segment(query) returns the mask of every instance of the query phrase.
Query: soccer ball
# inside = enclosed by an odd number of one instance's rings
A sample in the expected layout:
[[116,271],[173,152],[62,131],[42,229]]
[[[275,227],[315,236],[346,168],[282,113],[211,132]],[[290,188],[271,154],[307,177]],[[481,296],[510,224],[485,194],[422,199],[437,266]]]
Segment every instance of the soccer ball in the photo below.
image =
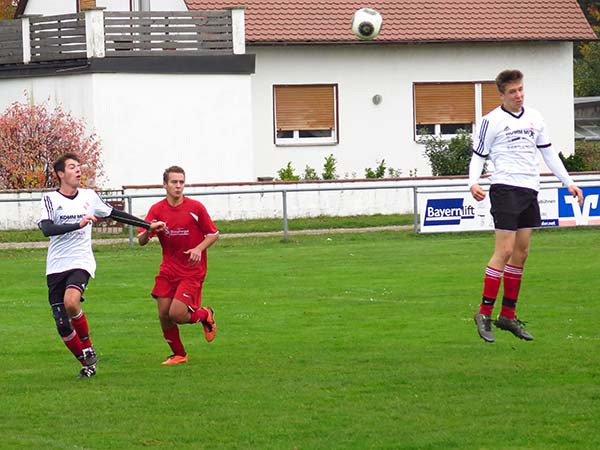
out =
[[382,18],[379,12],[373,9],[367,8],[361,8],[356,11],[352,17],[351,28],[353,33],[361,40],[371,40],[378,36],[382,27]]

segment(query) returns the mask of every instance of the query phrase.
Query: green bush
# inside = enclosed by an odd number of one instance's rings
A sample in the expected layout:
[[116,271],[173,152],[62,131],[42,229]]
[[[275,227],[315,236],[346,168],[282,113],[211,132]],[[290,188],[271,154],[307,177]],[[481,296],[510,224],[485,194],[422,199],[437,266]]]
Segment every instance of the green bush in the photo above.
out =
[[384,177],[386,172],[385,159],[382,159],[378,164],[375,170],[371,169],[370,167],[365,169],[365,178],[382,178]]
[[315,169],[306,165],[303,177],[304,180],[319,180],[319,178],[317,174]]
[[600,171],[600,141],[576,141],[575,148],[575,154],[580,156],[583,162],[584,171]]
[[332,153],[327,157],[325,157],[324,170],[322,174],[322,180],[332,180],[337,179],[336,168],[336,160]]
[[595,171],[600,171],[600,142],[596,141],[575,141],[575,152],[567,157],[564,156],[562,152],[559,152],[559,156],[568,172]]
[[278,170],[278,179],[284,181],[296,181],[300,179],[300,177],[299,176],[294,174],[294,170],[292,166],[290,161],[285,168]]
[[472,153],[472,138],[470,133],[464,130],[458,130],[457,135],[448,140],[440,136],[432,135],[421,135],[418,142],[425,146],[424,153],[428,157],[433,176],[464,175],[468,173],[468,168]]
[[563,163],[565,167],[568,172],[576,172],[585,171],[583,158],[575,152],[567,157],[564,156],[562,152],[559,152],[559,157]]

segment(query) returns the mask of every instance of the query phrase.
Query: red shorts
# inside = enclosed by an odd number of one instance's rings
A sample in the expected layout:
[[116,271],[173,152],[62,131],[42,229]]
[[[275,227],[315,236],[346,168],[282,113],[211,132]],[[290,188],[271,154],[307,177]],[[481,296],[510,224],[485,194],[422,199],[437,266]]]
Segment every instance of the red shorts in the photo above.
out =
[[151,294],[155,298],[159,297],[164,298],[176,299],[187,305],[190,310],[194,311],[201,307],[201,293],[203,281],[196,278],[184,277],[180,277],[159,273],[155,278],[155,284]]

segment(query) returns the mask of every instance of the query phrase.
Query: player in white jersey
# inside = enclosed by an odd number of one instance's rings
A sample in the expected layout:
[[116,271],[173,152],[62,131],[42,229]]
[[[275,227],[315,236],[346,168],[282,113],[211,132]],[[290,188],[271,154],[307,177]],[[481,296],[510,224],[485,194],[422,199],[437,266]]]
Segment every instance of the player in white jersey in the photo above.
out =
[[79,377],[86,378],[95,375],[97,358],[96,352],[89,337],[89,329],[86,317],[81,308],[82,296],[89,279],[95,275],[96,264],[92,250],[91,225],[99,217],[111,217],[120,222],[143,227],[152,230],[160,230],[164,224],[158,222],[151,224],[112,207],[102,201],[95,191],[79,187],[81,175],[80,164],[77,154],[67,153],[59,158],[54,164],[54,170],[60,181],[60,189],[44,194],[41,201],[41,217],[38,225],[44,234],[51,238],[47,257],[46,272],[50,303],[59,334],[67,347],[83,365]]
[[539,172],[538,151],[553,174],[559,178],[581,205],[583,201],[582,190],[576,186],[553,149],[541,114],[528,106],[524,107],[523,74],[517,70],[505,70],[496,77],[496,83],[503,104],[482,118],[474,137],[473,154],[469,169],[469,186],[472,196],[479,202],[487,195],[478,182],[487,157],[493,162],[494,170],[490,178],[490,195],[491,211],[495,225],[495,250],[486,268],[482,301],[479,312],[475,316],[478,333],[485,342],[494,342],[491,317],[502,277],[504,281],[502,309],[494,323],[498,328],[509,331],[521,339],[532,340],[533,336],[524,329],[522,322],[517,319],[515,311],[524,265],[528,255],[532,229],[541,226],[541,221],[537,195],[539,188]]

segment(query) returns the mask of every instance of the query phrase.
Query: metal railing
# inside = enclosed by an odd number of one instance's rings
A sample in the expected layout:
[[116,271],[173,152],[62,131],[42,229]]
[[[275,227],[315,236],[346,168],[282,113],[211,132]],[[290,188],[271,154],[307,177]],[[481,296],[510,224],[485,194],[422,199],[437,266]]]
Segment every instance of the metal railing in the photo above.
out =
[[[403,190],[408,189],[412,190],[413,210],[413,231],[416,235],[419,230],[419,214],[418,193],[466,192],[466,180],[439,183],[434,185],[430,183],[398,184],[393,183],[383,186],[345,186],[317,187],[313,188],[307,187],[290,188],[284,187],[266,190],[262,189],[254,189],[218,192],[211,191],[189,192],[184,193],[187,197],[208,196],[266,194],[280,194],[282,203],[282,223],[283,241],[289,241],[288,193],[340,191],[387,190]],[[154,193],[152,194],[121,194],[101,197],[107,201],[116,200],[122,200],[126,202],[127,212],[132,213],[134,199],[151,198],[164,198],[164,193]],[[576,182],[584,187],[586,183],[600,183],[600,175],[590,176],[578,176]],[[540,179],[541,189],[547,189],[555,187],[561,183],[555,179],[547,179]],[[25,199],[0,199],[0,203],[7,202],[15,203],[22,202],[40,201],[42,197]],[[129,244],[132,248],[134,244],[134,228],[129,225]],[[483,180],[482,185],[486,187],[490,183]]]

